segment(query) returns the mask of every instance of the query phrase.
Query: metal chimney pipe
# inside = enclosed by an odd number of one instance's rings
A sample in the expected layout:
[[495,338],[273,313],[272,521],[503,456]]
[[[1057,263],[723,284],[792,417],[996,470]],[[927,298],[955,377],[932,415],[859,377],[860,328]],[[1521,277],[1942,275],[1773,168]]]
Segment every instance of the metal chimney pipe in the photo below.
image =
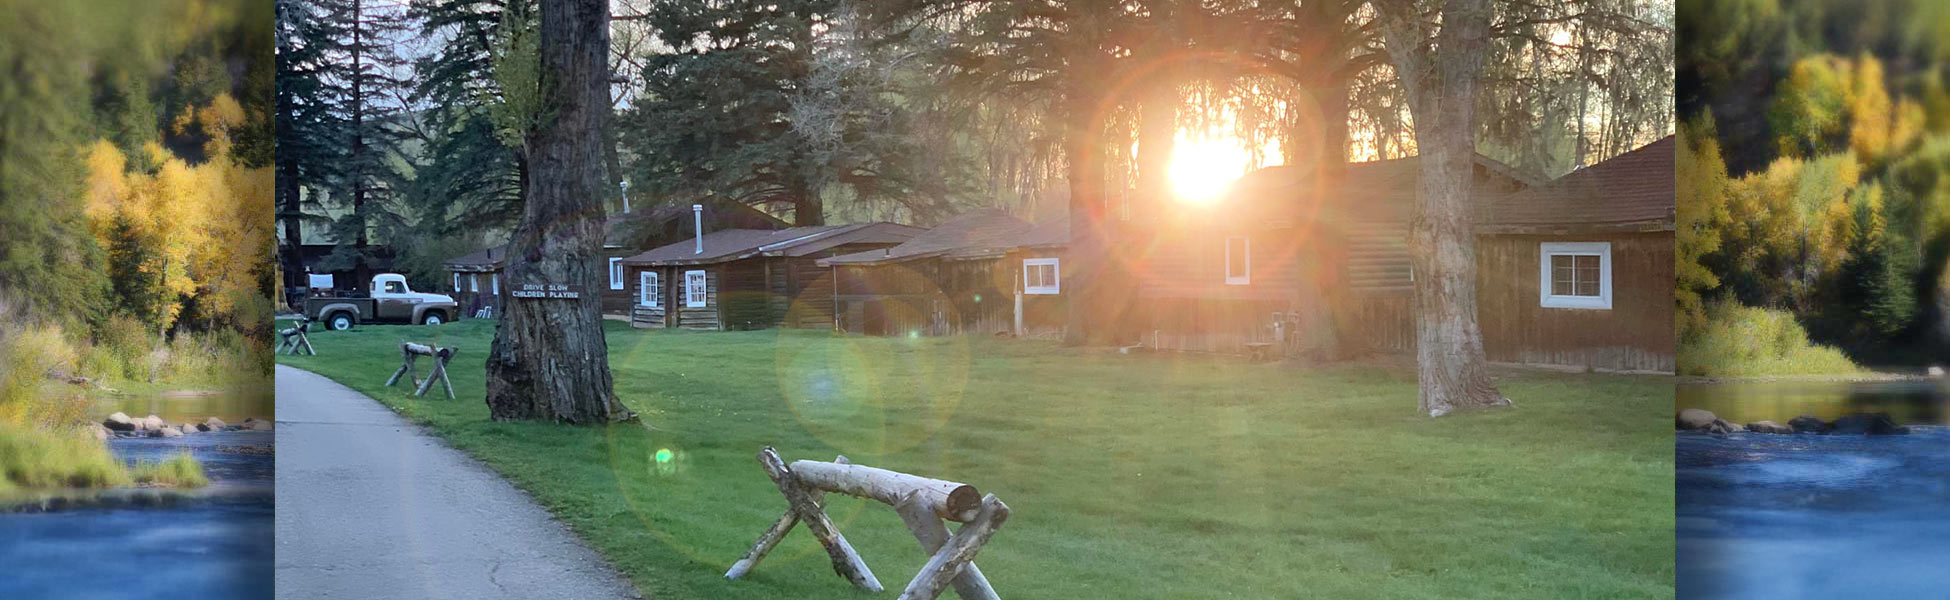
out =
[[702,216],[703,206],[700,204],[693,204],[694,221],[695,231],[695,245],[694,254],[701,254],[703,250],[702,237],[703,233],[702,228]]

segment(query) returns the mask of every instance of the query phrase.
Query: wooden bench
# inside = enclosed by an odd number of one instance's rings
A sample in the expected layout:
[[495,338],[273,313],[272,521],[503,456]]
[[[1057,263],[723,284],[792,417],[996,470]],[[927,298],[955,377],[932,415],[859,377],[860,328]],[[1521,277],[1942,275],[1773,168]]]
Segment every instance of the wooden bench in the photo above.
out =
[[1273,359],[1275,344],[1270,342],[1251,342],[1245,344],[1248,357],[1251,362],[1263,362]]

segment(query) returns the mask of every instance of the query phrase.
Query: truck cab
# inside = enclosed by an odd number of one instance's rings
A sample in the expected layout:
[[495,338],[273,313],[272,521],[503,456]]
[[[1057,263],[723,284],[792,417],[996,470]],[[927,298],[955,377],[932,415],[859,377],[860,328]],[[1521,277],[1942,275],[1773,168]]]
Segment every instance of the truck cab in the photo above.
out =
[[372,278],[368,296],[316,297],[306,299],[306,316],[323,323],[331,330],[347,330],[356,324],[373,323],[425,324],[434,325],[459,319],[458,305],[451,296],[416,292],[411,289],[404,276],[396,273],[382,273]]

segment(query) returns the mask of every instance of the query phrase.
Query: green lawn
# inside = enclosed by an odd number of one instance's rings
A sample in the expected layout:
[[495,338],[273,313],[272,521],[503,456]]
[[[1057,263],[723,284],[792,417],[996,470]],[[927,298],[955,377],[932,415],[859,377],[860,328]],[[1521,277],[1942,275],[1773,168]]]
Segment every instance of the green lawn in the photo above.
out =
[[[744,581],[725,581],[720,575],[781,512],[785,503],[753,458],[760,446],[775,445],[787,460],[834,458],[968,483],[1008,501],[1015,514],[977,560],[1000,593],[1009,598],[1637,598],[1674,596],[1672,382],[1667,378],[1537,374],[1501,382],[1520,408],[1431,419],[1416,416],[1413,373],[1373,367],[1302,369],[1222,358],[1078,351],[1043,342],[971,338],[880,339],[791,331],[719,333],[641,332],[607,322],[617,394],[651,426],[582,427],[489,421],[483,400],[483,357],[493,334],[492,322],[470,321],[440,326],[377,326],[313,336],[321,356],[278,356],[279,362],[317,371],[373,396],[482,460],[530,493],[656,598],[862,598],[829,565],[810,535],[799,529]],[[926,560],[891,508],[835,494],[828,511],[893,596]],[[381,387],[397,363],[401,338],[461,347],[453,374],[458,401]]]

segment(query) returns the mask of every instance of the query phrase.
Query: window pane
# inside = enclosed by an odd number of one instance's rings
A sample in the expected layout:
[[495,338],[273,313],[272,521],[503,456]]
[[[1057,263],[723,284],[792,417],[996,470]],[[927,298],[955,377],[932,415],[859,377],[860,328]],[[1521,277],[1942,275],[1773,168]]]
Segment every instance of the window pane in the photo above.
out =
[[1577,282],[1576,291],[1576,295],[1581,296],[1597,297],[1600,295],[1599,282],[1594,278],[1592,279],[1581,279]]

